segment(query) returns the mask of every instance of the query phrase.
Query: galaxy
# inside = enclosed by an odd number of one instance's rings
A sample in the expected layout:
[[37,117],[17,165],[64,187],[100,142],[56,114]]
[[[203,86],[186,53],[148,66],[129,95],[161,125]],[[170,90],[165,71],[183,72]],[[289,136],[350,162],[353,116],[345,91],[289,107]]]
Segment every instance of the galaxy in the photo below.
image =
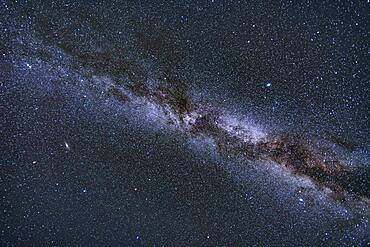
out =
[[370,145],[369,112],[370,106],[368,1],[220,1],[66,1],[6,0],[0,2],[0,60],[1,158],[0,189],[1,193],[0,230],[0,246],[311,246],[370,246]]

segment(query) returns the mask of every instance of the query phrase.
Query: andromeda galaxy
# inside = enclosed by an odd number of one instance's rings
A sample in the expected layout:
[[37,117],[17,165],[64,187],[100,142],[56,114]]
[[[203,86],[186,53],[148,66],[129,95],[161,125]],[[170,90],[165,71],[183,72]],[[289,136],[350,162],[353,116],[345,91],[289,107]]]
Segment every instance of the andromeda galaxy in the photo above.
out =
[[0,185],[2,200],[0,241],[3,246],[53,245],[130,246],[365,246],[370,244],[369,82],[368,47],[367,3],[311,3],[230,1],[142,2],[108,1],[88,2],[50,1],[6,1],[1,3],[0,74],[1,92],[1,166]]

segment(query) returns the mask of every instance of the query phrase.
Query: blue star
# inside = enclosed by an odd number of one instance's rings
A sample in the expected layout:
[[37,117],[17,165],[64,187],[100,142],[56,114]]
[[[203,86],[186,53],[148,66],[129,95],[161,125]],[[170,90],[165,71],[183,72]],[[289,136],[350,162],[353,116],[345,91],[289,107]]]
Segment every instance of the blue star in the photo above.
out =
[[265,88],[269,88],[268,89],[272,87],[272,83],[273,82],[269,81],[265,83]]

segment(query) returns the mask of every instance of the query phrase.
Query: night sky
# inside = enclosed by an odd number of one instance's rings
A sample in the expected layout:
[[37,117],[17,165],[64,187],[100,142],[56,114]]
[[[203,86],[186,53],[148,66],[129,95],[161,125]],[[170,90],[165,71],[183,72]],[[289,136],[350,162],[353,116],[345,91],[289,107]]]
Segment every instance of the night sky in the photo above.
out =
[[196,1],[61,1],[1,0],[0,5],[0,166],[0,246],[365,246],[370,245],[370,127],[369,1],[224,1],[218,0]]

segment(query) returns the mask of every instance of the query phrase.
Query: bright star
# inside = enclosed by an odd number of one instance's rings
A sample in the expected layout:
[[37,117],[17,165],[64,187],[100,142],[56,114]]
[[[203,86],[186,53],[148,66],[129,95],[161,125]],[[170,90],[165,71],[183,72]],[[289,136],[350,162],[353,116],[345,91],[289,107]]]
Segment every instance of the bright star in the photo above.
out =
[[271,88],[272,86],[272,82],[268,82],[266,83],[265,84],[266,89],[267,88]]

